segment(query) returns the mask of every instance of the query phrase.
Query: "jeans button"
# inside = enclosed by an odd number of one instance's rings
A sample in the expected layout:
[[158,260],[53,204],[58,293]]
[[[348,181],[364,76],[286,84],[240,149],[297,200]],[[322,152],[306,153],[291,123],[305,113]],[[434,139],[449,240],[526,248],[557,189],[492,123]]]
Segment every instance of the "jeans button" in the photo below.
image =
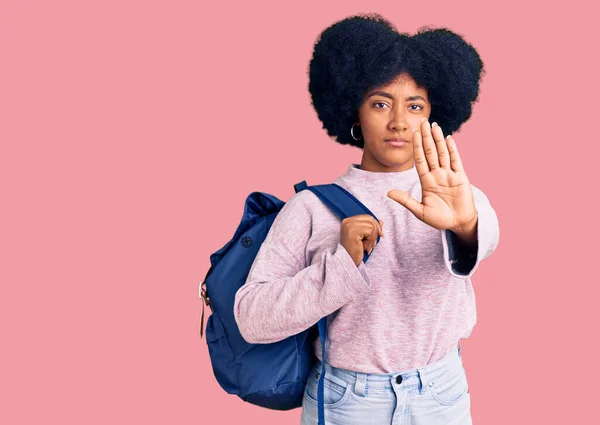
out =
[[400,375],[396,377],[396,382],[397,384],[401,384],[402,380],[402,376]]

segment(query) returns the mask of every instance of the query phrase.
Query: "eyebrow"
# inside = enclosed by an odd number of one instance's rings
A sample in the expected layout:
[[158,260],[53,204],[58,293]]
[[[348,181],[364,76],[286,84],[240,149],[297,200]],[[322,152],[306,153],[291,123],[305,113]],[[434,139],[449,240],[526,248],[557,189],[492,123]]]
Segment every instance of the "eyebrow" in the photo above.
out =
[[[375,91],[370,94],[369,94],[367,98],[369,98],[373,96],[378,95],[394,100],[394,97],[390,94],[386,92],[380,91]],[[406,98],[407,101],[418,100],[422,100],[426,102],[428,101],[423,97],[419,95],[414,95],[416,96],[410,96]]]

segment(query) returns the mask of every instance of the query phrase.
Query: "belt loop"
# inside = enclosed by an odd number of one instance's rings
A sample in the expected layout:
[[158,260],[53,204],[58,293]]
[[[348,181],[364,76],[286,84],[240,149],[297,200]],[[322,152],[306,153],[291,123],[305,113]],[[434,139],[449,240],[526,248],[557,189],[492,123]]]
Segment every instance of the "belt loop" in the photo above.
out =
[[419,393],[421,394],[425,394],[427,386],[426,377],[425,379],[424,374],[421,369],[417,369],[418,375],[419,375],[420,385]]
[[367,374],[359,372],[356,372],[355,393],[360,396],[365,396],[366,394],[366,390]]

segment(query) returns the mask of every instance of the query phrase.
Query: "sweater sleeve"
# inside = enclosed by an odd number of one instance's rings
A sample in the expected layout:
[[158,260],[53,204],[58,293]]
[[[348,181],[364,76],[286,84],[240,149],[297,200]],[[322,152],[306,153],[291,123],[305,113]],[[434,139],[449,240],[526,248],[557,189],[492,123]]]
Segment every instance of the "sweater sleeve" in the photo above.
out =
[[295,194],[280,210],[273,223],[254,260],[245,283],[236,293],[234,304],[234,316],[242,336],[248,343],[271,343],[279,341],[308,329],[322,318],[330,314],[349,302],[359,293],[368,289],[371,284],[363,262],[357,267],[346,250],[340,243],[325,250],[312,258],[312,264],[308,265],[306,258],[306,248],[312,233],[312,219],[309,197],[315,195],[306,190]]
[[481,261],[491,255],[496,248],[499,242],[499,225],[497,216],[488,199],[484,193],[478,188],[471,184],[478,216],[477,227],[477,244],[472,247],[468,247],[461,244],[456,234],[449,230],[442,230],[442,239],[445,263],[447,268],[451,274],[457,277],[466,279],[472,276],[478,267]]

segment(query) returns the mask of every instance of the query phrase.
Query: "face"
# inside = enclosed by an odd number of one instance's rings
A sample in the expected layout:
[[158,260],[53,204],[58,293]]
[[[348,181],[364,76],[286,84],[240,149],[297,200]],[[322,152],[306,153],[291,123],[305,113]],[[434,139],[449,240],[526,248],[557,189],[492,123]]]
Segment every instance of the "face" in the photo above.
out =
[[[420,128],[421,119],[425,117],[429,119],[431,108],[426,90],[417,86],[414,80],[408,74],[402,73],[391,84],[370,90],[365,95],[359,111],[359,121],[355,127],[360,126],[364,143],[363,155],[360,168],[369,171],[387,172],[404,171],[414,166],[412,135],[413,128]],[[395,146],[385,139],[400,138],[405,139],[409,142],[401,146]]]

